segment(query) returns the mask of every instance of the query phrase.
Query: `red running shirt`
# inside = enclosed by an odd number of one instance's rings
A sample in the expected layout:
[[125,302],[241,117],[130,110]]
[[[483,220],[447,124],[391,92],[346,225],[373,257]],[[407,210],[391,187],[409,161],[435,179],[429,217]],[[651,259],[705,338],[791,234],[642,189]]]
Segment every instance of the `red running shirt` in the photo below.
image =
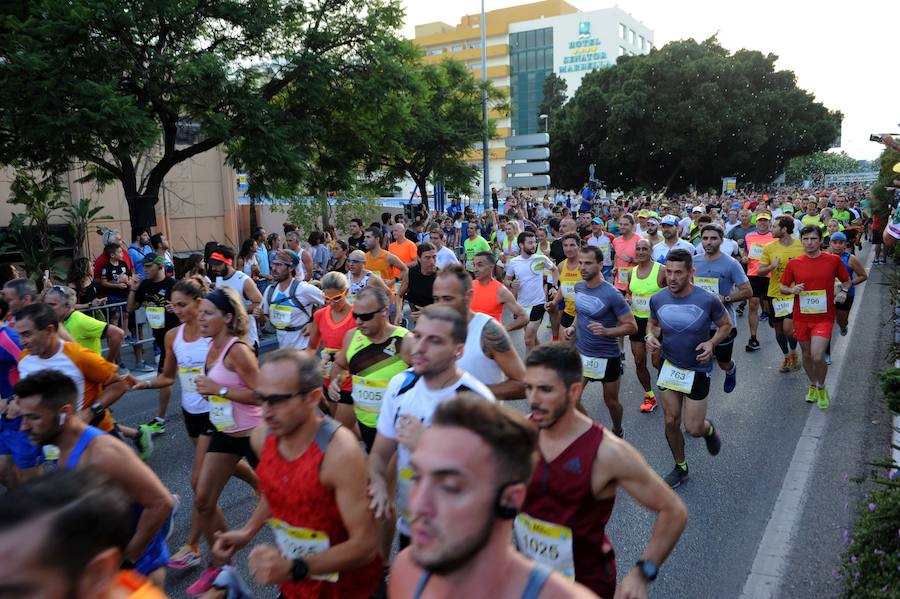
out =
[[[324,349],[333,355],[341,349],[343,338],[347,331],[354,329],[356,327],[355,320],[352,315],[352,307],[341,322],[335,323],[332,317],[332,305],[329,305],[323,309],[317,310],[313,313],[313,319],[317,327],[321,337],[320,343]],[[347,376],[341,388],[342,391],[352,391],[352,378]],[[324,380],[324,386],[327,387],[331,381],[327,376]]]
[[[332,436],[340,425],[326,417],[322,422],[313,442],[301,456],[291,461],[284,460],[278,449],[276,437],[270,435],[266,438],[259,464],[256,471],[259,478],[259,487],[268,502],[272,516],[294,527],[300,527],[327,534],[331,547],[346,541],[349,537],[338,508],[333,490],[322,485],[319,479],[321,464]],[[339,573],[338,582],[333,582],[308,578],[300,582],[283,583],[279,588],[286,599],[367,599],[376,589],[383,575],[381,559],[377,557],[368,564],[353,570]]]
[[793,311],[793,317],[794,321],[812,322],[833,321],[835,317],[834,298],[834,288],[835,278],[846,283],[849,279],[849,273],[840,257],[823,251],[817,258],[810,258],[804,254],[789,261],[781,278],[781,283],[787,286],[792,286],[803,282],[806,292],[824,290],[827,298],[827,308],[825,312],[819,313],[802,313],[801,308],[802,296],[795,296]]

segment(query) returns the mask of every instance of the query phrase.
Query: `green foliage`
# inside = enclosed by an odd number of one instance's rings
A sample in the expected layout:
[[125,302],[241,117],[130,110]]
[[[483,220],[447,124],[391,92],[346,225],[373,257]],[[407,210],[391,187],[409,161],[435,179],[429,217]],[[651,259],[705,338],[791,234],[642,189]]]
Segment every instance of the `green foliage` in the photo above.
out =
[[699,43],[693,40],[677,41],[647,55],[619,57],[616,66],[586,74],[575,94],[551,123],[551,180],[563,187],[576,187],[585,181],[589,163],[596,163],[599,177],[615,187],[630,188],[639,185],[655,189],[666,186],[675,191],[693,184],[699,188],[719,186],[721,176],[737,176],[740,181],[769,182],[783,170],[789,159],[828,148],[837,135],[840,113],[830,112],[809,93],[797,87],[794,73],[775,70],[776,55],[744,50],[731,54],[713,38]]
[[352,218],[361,218],[365,224],[376,219],[380,206],[377,200],[372,197],[339,197],[334,199],[334,205],[329,205],[324,199],[310,196],[295,196],[286,199],[283,204],[278,205],[286,214],[288,221],[298,226],[305,234],[315,230],[322,230],[325,223],[333,222],[338,231],[346,231]]
[[67,204],[62,207],[63,216],[67,223],[73,236],[73,261],[84,256],[85,244],[89,228],[94,223],[99,221],[112,220],[112,215],[100,215],[103,207],[97,204],[90,198],[81,198],[77,204]]
[[828,152],[818,152],[804,156],[793,158],[789,161],[785,170],[785,182],[790,185],[795,185],[809,179],[815,187],[824,184],[824,175],[851,172],[860,172],[866,169],[867,164],[861,164],[866,161],[858,161],[842,151],[838,153]]
[[539,108],[539,115],[546,113],[552,120],[565,103],[567,98],[567,84],[565,80],[560,77],[555,73],[550,73],[544,80],[542,88],[543,92],[543,99]]
[[340,97],[352,85],[361,86],[396,55],[409,51],[394,35],[402,22],[402,8],[397,0],[241,0],[120,0],[37,0],[25,3],[7,2],[0,5],[0,164],[19,163],[56,173],[73,166],[91,165],[88,176],[108,182],[110,176],[121,182],[134,226],[143,225],[147,204],[155,203],[165,178],[174,166],[216,146],[224,146],[233,164],[253,174],[257,198],[279,187],[322,189],[320,174],[335,172],[326,162],[332,155],[350,173],[357,166],[332,150],[333,136],[321,133],[341,123],[336,110],[322,111],[331,105],[349,116],[348,105],[369,115],[364,96]]
[[890,148],[886,147],[882,153],[880,160],[879,176],[877,180],[871,188],[872,204],[873,211],[879,215],[883,224],[890,215],[891,204],[894,196],[894,191],[886,188],[891,187],[898,187],[894,184],[894,180],[900,180],[900,174],[893,172],[893,166],[900,161],[900,153]]
[[895,413],[900,414],[900,368],[890,368],[879,374],[882,392],[890,410]]

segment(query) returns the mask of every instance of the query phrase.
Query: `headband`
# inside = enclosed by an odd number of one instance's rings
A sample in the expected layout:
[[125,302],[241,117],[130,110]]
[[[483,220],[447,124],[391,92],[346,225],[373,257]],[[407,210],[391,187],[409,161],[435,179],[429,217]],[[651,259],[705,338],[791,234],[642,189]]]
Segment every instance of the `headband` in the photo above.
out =
[[224,291],[220,289],[218,289],[211,292],[204,297],[206,299],[215,305],[218,309],[224,313],[234,314],[233,307],[228,297]]
[[233,261],[232,259],[224,257],[224,255],[218,252],[214,252],[210,255],[209,260],[215,260],[223,263],[230,266],[232,265]]

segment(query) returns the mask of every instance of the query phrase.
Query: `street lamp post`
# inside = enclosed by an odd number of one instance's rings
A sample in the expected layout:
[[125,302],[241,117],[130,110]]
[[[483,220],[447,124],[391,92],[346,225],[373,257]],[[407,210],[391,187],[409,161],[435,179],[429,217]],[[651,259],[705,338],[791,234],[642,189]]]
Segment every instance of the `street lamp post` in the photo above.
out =
[[482,146],[483,158],[483,194],[484,210],[490,209],[491,205],[489,178],[488,117],[487,94],[486,39],[486,21],[484,0],[481,0],[481,20],[480,24],[481,36],[482,84],[483,82],[482,99],[483,129],[483,142]]
[[549,132],[549,115],[547,114],[540,114],[539,116],[539,120],[543,121],[543,126],[544,132],[550,133]]

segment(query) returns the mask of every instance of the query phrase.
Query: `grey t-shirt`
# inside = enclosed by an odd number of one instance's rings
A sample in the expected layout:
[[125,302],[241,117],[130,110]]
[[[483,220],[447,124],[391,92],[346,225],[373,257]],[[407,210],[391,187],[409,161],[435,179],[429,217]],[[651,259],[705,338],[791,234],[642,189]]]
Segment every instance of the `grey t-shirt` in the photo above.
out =
[[725,309],[718,297],[698,287],[694,286],[690,294],[681,298],[675,297],[667,287],[652,296],[650,302],[651,318],[660,324],[662,335],[662,351],[664,358],[677,367],[698,372],[711,372],[715,360],[711,359],[705,363],[698,363],[696,346],[710,339],[710,326],[725,313]]
[[594,335],[588,328],[588,324],[592,321],[600,322],[604,327],[611,328],[617,326],[618,318],[630,312],[630,308],[621,293],[605,280],[596,288],[589,288],[586,282],[582,281],[575,285],[576,335],[576,348],[583,356],[602,358],[614,358],[620,355],[617,338]]
[[[717,294],[723,296],[731,295],[734,288],[750,281],[739,262],[730,256],[722,255],[718,258],[711,261],[704,254],[694,257],[693,262],[695,270],[694,279],[695,286],[699,286],[711,292],[711,289],[706,289],[705,286],[714,284],[710,279],[716,279],[718,288]],[[734,305],[730,302],[725,305],[733,326],[736,326],[736,317]],[[715,324],[711,328],[716,329]]]

